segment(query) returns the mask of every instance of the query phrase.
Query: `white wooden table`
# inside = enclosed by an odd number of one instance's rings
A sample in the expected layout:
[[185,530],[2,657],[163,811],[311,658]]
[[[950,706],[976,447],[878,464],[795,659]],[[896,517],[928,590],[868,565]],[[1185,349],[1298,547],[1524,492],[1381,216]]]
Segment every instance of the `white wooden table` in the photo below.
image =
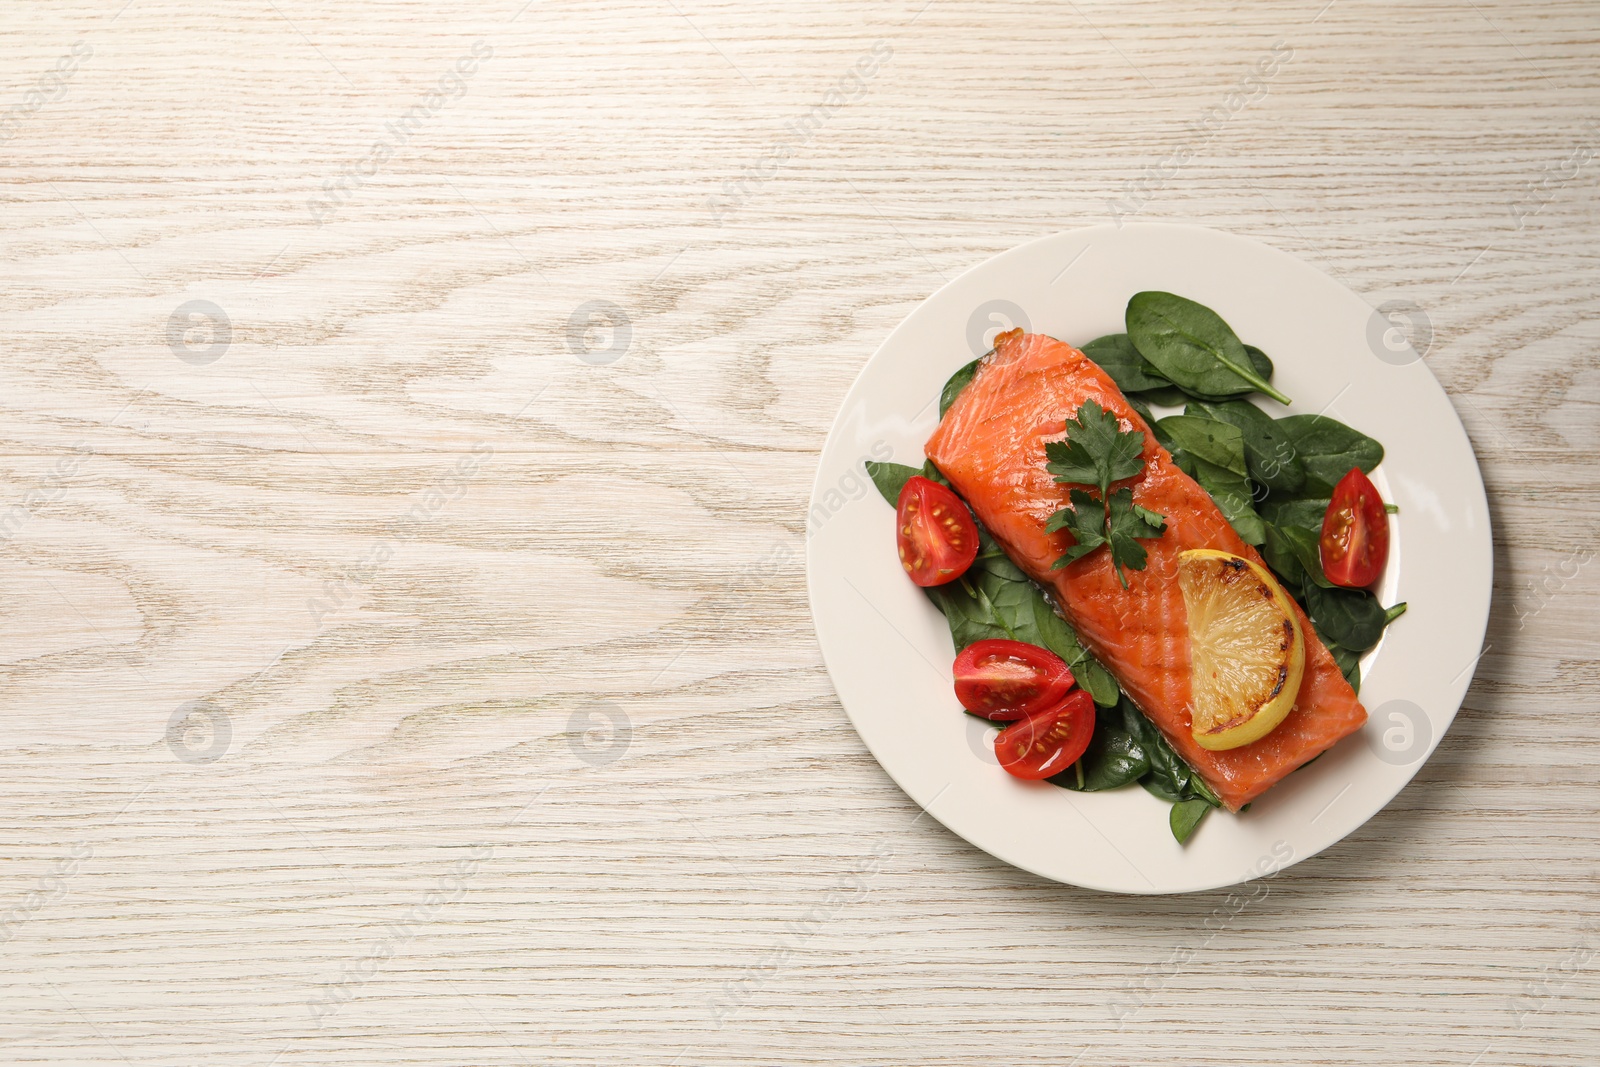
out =
[[[1159,2],[485,3],[331,0],[28,0],[0,12],[0,439],[0,1062],[170,1064],[1592,1064],[1600,1061],[1600,845],[1597,840],[1600,414],[1600,10],[1592,3]],[[889,328],[946,278],[1019,241],[1119,215],[1199,222],[1259,237],[1320,265],[1373,302],[1413,301],[1432,335],[1426,360],[1452,396],[1481,456],[1496,524],[1497,600],[1476,680],[1455,726],[1417,780],[1361,832],[1272,882],[1267,898],[1219,921],[1225,893],[1127,900],[1050,884],[989,859],[920,814],[863,749],[823,673],[804,596],[801,552],[813,460],[846,387]]]

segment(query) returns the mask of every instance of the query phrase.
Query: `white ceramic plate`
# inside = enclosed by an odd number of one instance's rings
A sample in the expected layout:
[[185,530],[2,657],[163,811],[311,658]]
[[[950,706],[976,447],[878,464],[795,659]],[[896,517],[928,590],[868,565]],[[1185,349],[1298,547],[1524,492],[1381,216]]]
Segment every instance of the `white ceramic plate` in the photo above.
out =
[[[1414,309],[1385,305],[1383,314],[1310,265],[1251,239],[1196,227],[1144,224],[1076,230],[1021,245],[970,270],[917,307],[873,355],[849,392],[822,451],[808,526],[808,590],[824,659],[844,707],[869,749],[899,786],[951,830],[1000,859],[1054,880],[1117,893],[1172,893],[1217,888],[1275,872],[1333,845],[1378,812],[1416,773],[1449,727],[1473,674],[1482,644],[1491,593],[1492,534],[1481,479],[1469,441],[1443,390],[1408,343],[1403,325],[1426,334],[1426,319]],[[1211,812],[1185,846],[1174,842],[1167,824],[1168,806],[1136,785],[1095,794],[1013,779],[997,766],[986,725],[960,711],[951,687],[952,642],[942,616],[905,577],[896,559],[891,511],[861,470],[868,457],[921,465],[924,444],[937,422],[937,395],[949,374],[987,349],[995,331],[1019,325],[1078,345],[1122,328],[1123,310],[1133,292],[1173,291],[1208,305],[1276,361],[1274,383],[1295,400],[1289,408],[1263,401],[1274,414],[1327,412],[1384,443],[1387,457],[1372,477],[1386,499],[1399,505],[1381,601],[1410,607],[1363,663],[1362,699],[1370,714],[1365,728],[1265,794],[1244,815]]]

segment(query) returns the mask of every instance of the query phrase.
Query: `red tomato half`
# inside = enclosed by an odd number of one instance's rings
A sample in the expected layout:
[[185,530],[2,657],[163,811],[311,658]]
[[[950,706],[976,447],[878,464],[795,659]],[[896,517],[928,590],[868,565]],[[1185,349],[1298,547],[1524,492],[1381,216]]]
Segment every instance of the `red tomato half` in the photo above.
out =
[[945,584],[959,577],[969,568],[976,556],[979,545],[976,525],[964,503],[948,488],[921,476],[913,476],[907,481],[898,498],[897,513],[897,541],[901,564],[916,585],[925,587]]
[[1068,769],[1082,756],[1092,737],[1096,719],[1094,705],[1090,695],[1081,689],[1074,691],[1058,704],[1013,723],[1001,732],[995,740],[996,753],[1002,767],[1013,776],[1031,780],[1044,779]]
[[1389,549],[1389,526],[1384,504],[1376,488],[1359,468],[1352,468],[1335,487],[1322,527],[1320,539],[1320,557],[1326,577],[1335,585],[1353,588],[1365,588],[1375,583],[1383,572]]
[[996,721],[1009,721],[1025,717],[1060,702],[1073,687],[1074,677],[1064,661],[1048,650],[1035,645],[1004,639],[989,639],[972,643],[956,657],[953,669],[956,696],[966,710]]

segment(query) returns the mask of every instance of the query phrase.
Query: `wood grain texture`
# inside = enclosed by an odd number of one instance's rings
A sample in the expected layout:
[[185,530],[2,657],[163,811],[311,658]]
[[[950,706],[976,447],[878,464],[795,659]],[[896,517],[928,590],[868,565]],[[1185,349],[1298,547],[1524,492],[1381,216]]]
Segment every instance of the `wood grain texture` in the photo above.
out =
[[[1600,241],[1600,12],[1592,3],[1154,2],[535,3],[71,0],[6,8],[0,61],[0,1058],[9,1063],[452,1064],[1593,1064],[1600,1055],[1600,861],[1593,782],[1600,759],[1600,593],[1592,550],[1600,527]],[[1496,600],[1485,654],[1457,723],[1417,780],[1355,836],[1271,881],[1268,897],[1218,924],[1226,893],[1124,900],[1050,884],[989,859],[923,816],[867,755],[831,691],[810,626],[801,558],[813,461],[845,389],[886,332],[942,281],[1021,240],[1109,218],[1133,194],[1140,218],[1194,221],[1256,236],[1316,263],[1371,301],[1413,300],[1431,324],[1428,362],[1454,400],[1482,460],[1496,526]],[[1201,140],[1195,127],[1279,41],[1293,52],[1260,95]],[[174,312],[196,300],[223,310],[230,335],[208,363],[213,329]],[[853,96],[800,137],[793,128],[842,85]],[[888,52],[859,90],[848,72],[878,44]]]

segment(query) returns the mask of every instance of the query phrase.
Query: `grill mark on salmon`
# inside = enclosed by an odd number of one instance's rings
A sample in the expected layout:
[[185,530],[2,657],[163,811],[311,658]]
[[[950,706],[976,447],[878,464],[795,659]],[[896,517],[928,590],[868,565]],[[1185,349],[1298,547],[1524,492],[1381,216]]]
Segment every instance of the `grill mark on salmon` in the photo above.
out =
[[[1294,709],[1276,729],[1260,740],[1233,750],[1208,751],[1192,738],[1191,658],[1186,609],[1176,577],[1178,555],[1187,549],[1214,548],[1261,563],[1259,553],[1240,539],[1207,492],[1180,470],[1109,376],[1078,350],[1053,338],[1013,330],[996,338],[996,349],[955,401],[928,442],[926,452],[1011,557],[1031,577],[1049,589],[1087,648],[1111,671],[1131,699],[1233,812],[1363,725],[1367,714],[1301,608],[1295,606],[1306,642],[1305,671]],[[1129,587],[1122,589],[1106,551],[1096,551],[1057,571],[1052,565],[1073,542],[1068,532],[1045,533],[1048,517],[1068,502],[1067,490],[1046,471],[1045,443],[1065,439],[1065,420],[1091,398],[1118,418],[1123,428],[1146,433],[1141,474],[1113,486],[1132,486],[1134,503],[1166,516],[1167,530],[1161,538],[1141,541],[1149,553],[1145,569],[1125,572]]]

